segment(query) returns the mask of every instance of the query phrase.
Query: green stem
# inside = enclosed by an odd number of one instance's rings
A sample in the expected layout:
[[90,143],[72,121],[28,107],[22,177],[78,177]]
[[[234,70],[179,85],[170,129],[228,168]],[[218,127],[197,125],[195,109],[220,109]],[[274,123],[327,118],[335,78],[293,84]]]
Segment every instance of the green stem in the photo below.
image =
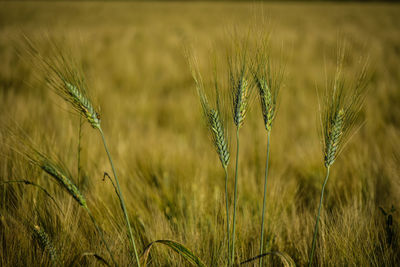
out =
[[[263,204],[262,213],[261,232],[260,246],[260,250],[259,254],[261,255],[263,254],[264,228],[265,211],[266,203],[267,180],[268,176],[269,157],[270,143],[270,131],[268,131],[267,138],[267,152],[266,163],[265,172],[264,187]],[[259,264],[259,266],[262,266],[263,258],[264,257],[260,257]]]
[[77,160],[77,177],[78,181],[77,183],[79,189],[80,187],[80,179],[81,167],[80,163],[81,159],[81,146],[82,128],[82,117],[80,114],[79,119],[79,123],[78,140],[78,144],[77,153],[78,151]]
[[312,265],[315,247],[316,243],[316,239],[318,230],[318,226],[319,222],[321,208],[324,194],[324,190],[329,177],[330,167],[330,166],[327,167],[326,176],[322,187],[319,205],[318,212],[315,225],[313,239],[310,257],[309,260],[309,265],[307,266],[311,267]]
[[112,168],[118,191],[122,209],[123,211],[127,226],[129,234],[129,235],[134,252],[137,264],[140,267],[140,263],[134,239],[130,222],[125,204],[122,193],[120,187],[119,181],[117,177],[113,162],[107,146],[103,132],[101,128],[99,128],[105,149],[109,159],[110,164]]
[[229,257],[230,251],[230,229],[229,214],[229,210],[228,191],[228,173],[227,168],[228,167],[224,166],[225,176],[225,189],[226,207],[226,216],[227,232],[228,255],[228,266],[230,266],[230,255]]
[[237,195],[238,174],[238,170],[239,150],[239,127],[238,125],[236,133],[237,145],[236,158],[235,177],[234,201],[233,220],[232,240],[232,252],[231,259],[232,259],[231,263],[234,264],[235,246],[235,233],[236,215]]
[[109,247],[107,242],[105,240],[103,232],[98,225],[96,221],[88,207],[84,207],[92,221],[95,226],[97,231],[98,231],[102,240],[106,247],[107,251],[108,251],[113,262],[115,266],[119,266],[118,265]]

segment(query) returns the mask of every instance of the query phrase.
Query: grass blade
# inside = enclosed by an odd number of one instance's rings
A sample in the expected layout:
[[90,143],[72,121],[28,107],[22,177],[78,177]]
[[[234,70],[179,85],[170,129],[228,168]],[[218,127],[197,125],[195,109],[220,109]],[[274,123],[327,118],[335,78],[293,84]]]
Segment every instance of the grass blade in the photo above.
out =
[[162,244],[168,247],[174,251],[179,254],[190,263],[194,266],[205,267],[207,266],[201,261],[202,260],[195,255],[194,255],[192,251],[191,251],[183,245],[177,242],[170,240],[158,240],[150,243],[145,249],[141,257],[142,259],[143,266],[146,266],[148,257],[149,257],[150,251],[152,247],[156,244]]

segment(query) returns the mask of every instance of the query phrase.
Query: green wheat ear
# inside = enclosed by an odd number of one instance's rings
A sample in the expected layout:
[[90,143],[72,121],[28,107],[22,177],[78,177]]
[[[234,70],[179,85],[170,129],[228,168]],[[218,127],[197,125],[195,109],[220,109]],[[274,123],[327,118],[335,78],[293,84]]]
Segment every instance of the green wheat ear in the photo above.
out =
[[78,202],[78,204],[87,209],[86,199],[76,186],[72,181],[69,176],[68,172],[63,169],[60,164],[58,164],[48,156],[36,149],[27,136],[15,136],[16,140],[14,141],[18,142],[18,147],[16,151],[21,154],[34,165],[38,166],[40,168],[45,172],[70,195]]
[[225,122],[222,115],[220,96],[220,91],[219,91],[217,78],[215,76],[215,107],[211,107],[205,92],[205,87],[203,82],[202,77],[198,69],[197,63],[194,58],[189,58],[190,66],[192,72],[192,76],[195,82],[197,92],[200,99],[202,110],[203,116],[210,134],[211,139],[216,150],[222,165],[225,169],[228,166],[230,158],[229,147],[228,142],[226,137]]
[[46,159],[41,159],[43,160],[39,160],[36,164],[52,177],[79,203],[82,207],[87,208],[86,200],[82,194],[72,181],[69,179],[67,175],[65,175],[63,171],[54,164],[49,161]]
[[100,129],[100,115],[95,109],[89,96],[85,79],[82,71],[73,60],[71,56],[65,56],[66,52],[58,47],[55,43],[51,43],[50,52],[51,56],[45,58],[36,48],[32,41],[27,38],[26,39],[27,52],[32,56],[32,60],[42,75],[46,77],[46,80],[50,88],[67,102],[70,103],[73,109],[84,116],[94,128]]
[[264,123],[265,128],[269,132],[271,131],[273,122],[275,118],[277,110],[277,98],[282,85],[283,78],[284,74],[284,67],[282,63],[272,64],[271,56],[271,52],[269,51],[268,40],[262,41],[255,57],[255,61],[254,68],[252,71],[254,79],[255,84],[258,90]]
[[64,84],[66,88],[69,95],[69,99],[66,99],[71,103],[72,103],[77,110],[82,113],[92,126],[94,128],[100,129],[100,117],[99,113],[97,113],[90,101],[77,87],[70,83],[64,80]]
[[339,146],[343,131],[345,113],[343,108],[339,110],[334,119],[331,123],[331,128],[328,133],[328,135],[326,139],[325,152],[325,156],[324,160],[325,164],[325,167],[328,167],[334,163]]
[[232,77],[232,81],[234,94],[233,107],[234,105],[234,122],[236,126],[240,128],[243,124],[247,111],[249,95],[249,85],[247,80],[243,77],[241,77],[236,83],[234,77]]
[[275,115],[275,104],[273,100],[271,90],[267,83],[268,82],[264,79],[260,79],[258,83],[257,83],[259,91],[260,98],[262,111],[265,127],[267,131],[271,131],[272,127],[272,123],[274,119]]

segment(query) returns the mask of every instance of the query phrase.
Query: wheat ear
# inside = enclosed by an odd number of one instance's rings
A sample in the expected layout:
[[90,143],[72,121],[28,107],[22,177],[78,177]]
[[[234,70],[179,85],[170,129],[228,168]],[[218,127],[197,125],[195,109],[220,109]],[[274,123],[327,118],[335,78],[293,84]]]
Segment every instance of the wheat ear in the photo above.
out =
[[35,238],[38,241],[39,245],[44,252],[48,252],[48,254],[53,264],[57,264],[58,260],[57,252],[51,241],[50,237],[47,234],[40,226],[36,225],[32,228]]
[[[260,255],[264,253],[263,249],[264,241],[264,226],[266,207],[266,199],[269,161],[270,145],[270,139],[273,122],[275,118],[277,109],[277,97],[281,87],[284,69],[281,65],[274,65],[274,70],[271,64],[270,56],[268,46],[268,42],[266,39],[262,39],[257,52],[253,72],[254,80],[257,88],[260,101],[264,125],[267,132],[267,151],[265,167],[264,185],[264,189],[262,207],[262,214],[260,238]],[[263,257],[260,257],[259,264],[261,267],[263,263]]]
[[216,108],[211,108],[205,92],[204,84],[195,58],[188,56],[189,63],[196,86],[196,89],[200,99],[203,115],[213,143],[225,173],[225,191],[226,213],[227,239],[227,248],[228,252],[227,256],[228,260],[228,265],[230,265],[230,231],[229,218],[228,173],[227,167],[230,159],[229,146],[227,141],[225,128],[221,113],[220,96],[216,71],[214,73],[214,78],[216,102]]
[[245,117],[248,111],[250,98],[251,98],[252,88],[248,81],[248,74],[251,67],[248,60],[247,41],[240,44],[239,45],[232,54],[228,55],[229,77],[231,93],[233,120],[236,127],[236,142],[237,146],[236,153],[235,172],[234,195],[233,215],[231,261],[233,265],[235,261],[235,242],[236,220],[236,216],[238,192],[238,174],[239,170],[238,166],[239,162],[239,140],[240,142],[239,131],[243,125]]
[[320,116],[324,159],[324,163],[326,170],[326,175],[322,187],[314,231],[309,260],[309,267],[311,267],[313,262],[315,248],[321,209],[323,201],[325,187],[329,178],[330,169],[343,148],[346,140],[357,123],[365,96],[366,89],[369,80],[367,77],[367,65],[364,64],[352,84],[346,83],[342,71],[345,54],[343,49],[339,49],[336,74],[328,89],[327,88],[323,97],[323,109]]

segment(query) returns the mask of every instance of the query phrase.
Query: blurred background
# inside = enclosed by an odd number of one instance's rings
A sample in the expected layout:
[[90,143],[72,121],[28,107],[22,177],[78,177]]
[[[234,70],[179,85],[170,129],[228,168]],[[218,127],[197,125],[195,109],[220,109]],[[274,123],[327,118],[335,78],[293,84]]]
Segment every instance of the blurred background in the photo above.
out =
[[[354,74],[359,62],[368,59],[370,63],[371,81],[362,116],[365,123],[351,139],[331,169],[321,221],[315,263],[322,266],[398,266],[400,252],[398,235],[400,186],[400,71],[400,6],[394,3],[310,2],[168,2],[106,2],[11,2],[0,2],[0,128],[0,180],[28,179],[46,187],[60,204],[64,216],[37,189],[19,185],[0,185],[0,266],[43,266],[51,263],[32,237],[27,224],[40,225],[47,231],[65,265],[74,263],[74,259],[85,252],[95,252],[106,257],[107,253],[86,215],[74,201],[37,168],[33,167],[11,147],[5,126],[16,124],[33,139],[37,147],[59,159],[68,168],[87,199],[121,265],[129,265],[129,257],[122,215],[111,184],[103,179],[103,173],[111,171],[98,134],[86,122],[82,128],[81,150],[82,179],[76,179],[79,120],[45,84],[46,75],[37,70],[29,55],[18,49],[23,43],[24,35],[33,40],[45,55],[54,39],[70,52],[82,66],[94,104],[100,111],[102,123],[120,178],[140,251],[151,241],[158,239],[172,239],[184,243],[210,266],[221,266],[225,260],[224,227],[224,174],[208,136],[201,114],[199,102],[184,51],[189,47],[196,51],[201,70],[208,72],[211,51],[224,58],[225,45],[230,42],[229,33],[233,28],[243,33],[252,27],[269,34],[275,58],[284,60],[286,67],[284,83],[279,99],[279,109],[271,135],[270,171],[267,202],[266,249],[283,251],[289,254],[300,267],[307,263],[317,206],[324,175],[322,145],[317,131],[318,107],[317,89],[325,88],[325,80],[334,74],[338,41],[345,39],[349,45],[346,61],[349,78]],[[266,152],[266,134],[258,101],[253,102],[241,134],[239,197],[237,224],[238,256],[241,260],[257,255],[261,217],[263,175]],[[186,262],[171,252],[160,248],[152,254],[151,266],[186,266]],[[83,258],[75,265],[96,266],[95,259]],[[280,266],[280,259],[269,258],[264,262],[269,266]],[[229,168],[233,190],[234,159]],[[231,156],[235,155],[235,142],[231,137]]]

